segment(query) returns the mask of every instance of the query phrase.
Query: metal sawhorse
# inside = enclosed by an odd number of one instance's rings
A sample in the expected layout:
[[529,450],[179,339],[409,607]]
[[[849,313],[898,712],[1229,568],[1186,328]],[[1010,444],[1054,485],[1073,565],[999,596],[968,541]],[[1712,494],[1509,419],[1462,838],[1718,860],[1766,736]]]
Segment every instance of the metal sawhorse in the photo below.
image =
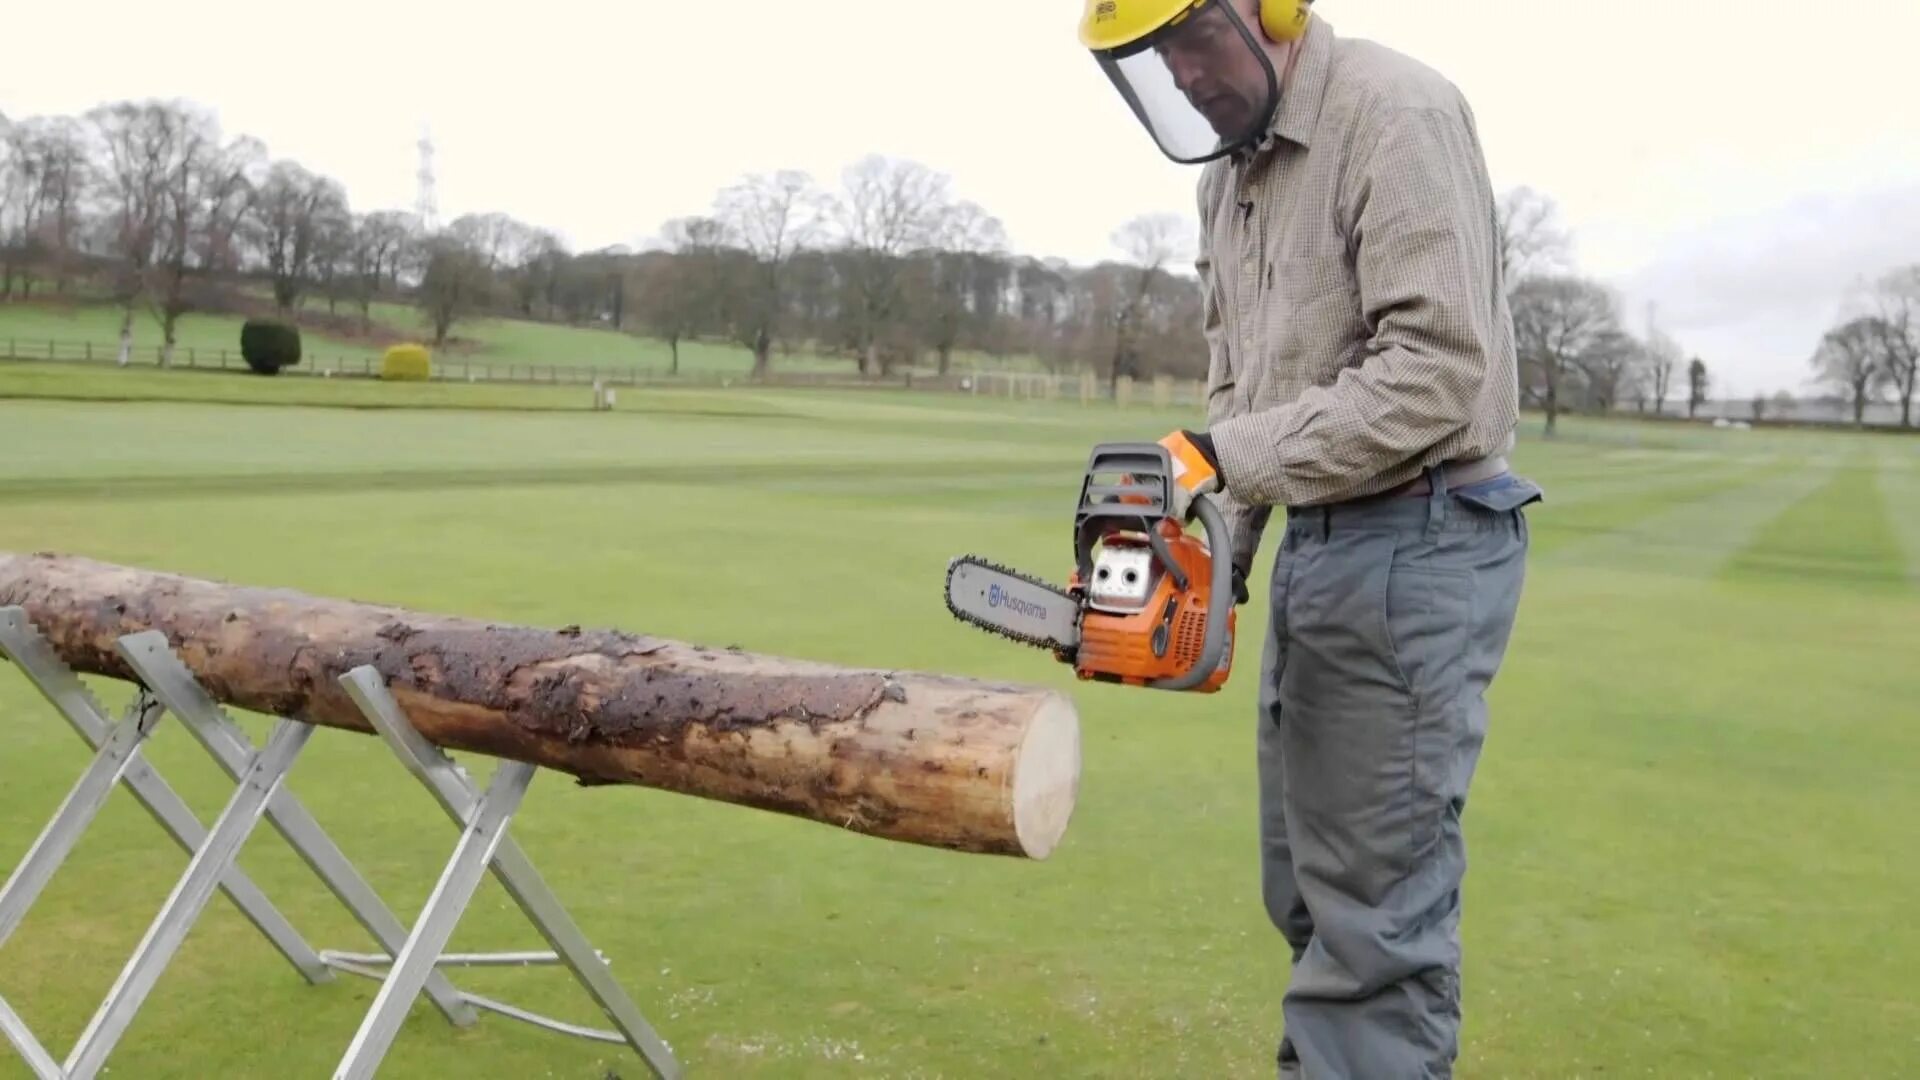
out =
[[[196,681],[157,630],[120,637],[116,648],[142,686],[122,719],[115,723],[16,606],[0,608],[0,651],[19,668],[95,751],[92,761],[0,891],[0,946],[6,941],[116,787],[122,783],[190,856],[188,866],[65,1061],[57,1061],[4,999],[0,997],[0,1030],[41,1080],[89,1080],[99,1071],[216,890],[222,891],[310,984],[326,983],[337,970],[381,981],[381,987],[333,1075],[337,1078],[371,1078],[422,991],[450,1024],[469,1026],[480,1008],[567,1035],[628,1046],[662,1079],[679,1077],[680,1066],[512,838],[507,829],[537,770],[531,763],[502,761],[483,792],[451,758],[415,731],[377,671],[364,665],[341,676],[340,684],[405,768],[424,784],[461,832],[454,850],[411,930],[404,927],[283,783],[315,726],[281,717],[259,749]],[[315,952],[236,865],[237,854],[264,815],[386,952]],[[618,1030],[574,1025],[454,988],[442,967],[556,963],[565,964]],[[179,717],[237,787],[216,821],[206,828],[142,756],[139,749],[168,711]],[[551,947],[551,952],[444,954],[444,948],[483,877],[490,869]]]

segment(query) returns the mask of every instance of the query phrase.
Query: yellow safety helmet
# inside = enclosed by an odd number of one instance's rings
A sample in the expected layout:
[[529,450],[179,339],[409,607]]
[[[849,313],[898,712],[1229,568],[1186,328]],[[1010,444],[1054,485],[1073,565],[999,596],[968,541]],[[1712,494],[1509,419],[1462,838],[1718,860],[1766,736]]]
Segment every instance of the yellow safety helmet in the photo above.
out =
[[[1221,156],[1260,138],[1279,105],[1279,79],[1263,47],[1229,0],[1085,0],[1078,36],[1167,157],[1190,165]],[[1300,38],[1306,31],[1311,0],[1258,0],[1260,34],[1280,45]]]

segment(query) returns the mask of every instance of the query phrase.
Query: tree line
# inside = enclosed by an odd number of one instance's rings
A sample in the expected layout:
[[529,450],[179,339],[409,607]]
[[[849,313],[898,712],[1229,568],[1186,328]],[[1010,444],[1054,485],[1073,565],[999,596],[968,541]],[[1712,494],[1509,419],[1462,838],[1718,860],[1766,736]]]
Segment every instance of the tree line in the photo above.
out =
[[[226,135],[209,112],[188,102],[151,100],[107,103],[79,115],[0,120],[0,299],[103,282],[121,307],[121,362],[128,358],[135,318],[144,310],[161,328],[163,363],[171,358],[178,319],[191,310],[231,310],[236,282],[263,284],[280,313],[315,319],[322,304],[334,330],[373,333],[375,302],[412,304],[442,347],[463,320],[489,314],[603,327],[665,340],[677,371],[680,344],[691,340],[731,341],[752,352],[756,377],[770,372],[777,356],[802,351],[841,359],[871,377],[928,362],[945,375],[958,351],[1033,358],[1052,371],[1096,371],[1107,379],[1205,376],[1199,285],[1191,273],[1195,226],[1179,215],[1145,215],[1120,224],[1111,236],[1118,257],[1088,267],[1011,252],[1001,221],[955,191],[950,178],[912,161],[872,155],[850,164],[830,187],[795,169],[748,174],[716,193],[707,212],[664,222],[648,243],[574,252],[553,232],[502,213],[467,213],[441,225],[400,209],[355,210],[340,182],[297,161],[271,156],[258,138]],[[1527,404],[1545,412],[1549,432],[1564,411],[1663,410],[1676,398],[1692,416],[1709,400],[1712,372],[1650,317],[1636,335],[1613,289],[1573,269],[1572,242],[1551,199],[1523,186],[1502,196],[1496,219]],[[1920,342],[1920,265],[1888,271],[1857,293],[1810,357],[1814,376],[1852,404],[1855,419],[1891,391],[1910,426]],[[1787,401],[1755,398],[1755,418]]]
[[76,117],[0,118],[0,299],[103,283],[121,307],[121,360],[128,358],[135,318],[146,312],[162,330],[162,363],[171,359],[178,319],[189,311],[231,309],[236,283],[264,284],[281,314],[311,316],[321,304],[342,331],[356,312],[359,332],[372,333],[376,301],[417,307],[437,346],[447,344],[462,319],[491,314],[605,327],[666,340],[677,368],[680,343],[695,339],[733,341],[753,352],[755,374],[769,371],[776,355],[802,350],[843,358],[865,375],[886,375],[929,359],[943,375],[959,350],[1032,357],[1054,370],[1100,370],[1110,378],[1205,374],[1199,294],[1183,252],[1190,238],[1178,217],[1149,215],[1122,224],[1113,235],[1122,257],[1088,267],[1011,253],[1000,220],[954,191],[950,178],[912,161],[872,155],[851,164],[830,188],[793,169],[746,175],[716,194],[709,212],[665,222],[651,243],[574,252],[553,232],[502,213],[466,213],[442,225],[398,209],[357,210],[340,182],[297,161],[271,156],[257,137],[226,135],[210,112],[189,102],[150,100],[106,103]]
[[[1618,293],[1571,268],[1571,239],[1551,199],[1523,186],[1503,196],[1497,218],[1502,263],[1514,324],[1526,403],[1545,412],[1548,434],[1563,411],[1664,410],[1668,400],[1680,399],[1690,419],[1708,402],[1713,379],[1707,365],[1698,355],[1690,357],[1649,311],[1644,334],[1631,333]],[[1920,264],[1889,269],[1853,291],[1841,322],[1826,332],[1809,357],[1813,383],[1846,400],[1856,425],[1864,424],[1865,409],[1890,391],[1901,408],[1901,426],[1912,427],[1917,367],[1920,363]],[[1754,421],[1785,413],[1796,401],[1784,388],[1773,395],[1756,394],[1750,404]]]
[[1889,395],[1899,405],[1901,427],[1913,427],[1917,377],[1920,373],[1920,262],[1888,271],[1857,284],[1845,302],[1840,320],[1823,335],[1810,361],[1822,382],[1838,389],[1850,405],[1855,425],[1863,425],[1866,406]]

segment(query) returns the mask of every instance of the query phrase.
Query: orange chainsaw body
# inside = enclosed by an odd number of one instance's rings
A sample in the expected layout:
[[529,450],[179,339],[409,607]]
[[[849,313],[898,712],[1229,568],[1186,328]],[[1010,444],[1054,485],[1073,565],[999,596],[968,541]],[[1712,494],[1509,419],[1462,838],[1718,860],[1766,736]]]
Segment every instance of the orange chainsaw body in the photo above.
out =
[[[1093,448],[1082,481],[1073,527],[1074,565],[1065,589],[973,556],[955,557],[947,567],[946,598],[949,611],[962,621],[1047,650],[1084,680],[1172,691],[1215,693],[1229,680],[1234,648],[1236,589],[1227,522],[1217,501],[1209,494],[1176,500],[1176,466],[1166,445],[1155,443],[1106,443]],[[1202,534],[1190,535],[1187,524],[1197,519]]]
[[[1188,579],[1183,590],[1140,533],[1110,532],[1101,537],[1102,555],[1088,575],[1075,570],[1070,587],[1081,599],[1080,642],[1072,660],[1079,679],[1139,686],[1184,675],[1201,662],[1205,635],[1212,604],[1212,555],[1204,539],[1191,535],[1169,518],[1154,524],[1165,549]],[[1218,691],[1231,675],[1232,651],[1230,644],[1215,670],[1188,692],[1211,693]],[[1101,587],[1104,579],[1131,572],[1143,575],[1125,599],[1114,599],[1110,593],[1127,588],[1123,581],[1116,590]],[[1227,597],[1226,633],[1231,643],[1236,621],[1232,596]]]

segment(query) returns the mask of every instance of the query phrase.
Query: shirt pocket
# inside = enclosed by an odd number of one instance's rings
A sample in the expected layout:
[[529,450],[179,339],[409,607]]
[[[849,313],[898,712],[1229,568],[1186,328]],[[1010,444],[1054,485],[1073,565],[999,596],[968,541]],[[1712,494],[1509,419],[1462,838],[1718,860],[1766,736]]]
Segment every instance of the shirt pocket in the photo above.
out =
[[1346,363],[1352,346],[1358,338],[1359,314],[1354,276],[1344,254],[1334,253],[1276,258],[1266,269],[1268,286],[1263,295],[1263,331],[1262,350],[1271,374],[1298,386],[1327,383]]

